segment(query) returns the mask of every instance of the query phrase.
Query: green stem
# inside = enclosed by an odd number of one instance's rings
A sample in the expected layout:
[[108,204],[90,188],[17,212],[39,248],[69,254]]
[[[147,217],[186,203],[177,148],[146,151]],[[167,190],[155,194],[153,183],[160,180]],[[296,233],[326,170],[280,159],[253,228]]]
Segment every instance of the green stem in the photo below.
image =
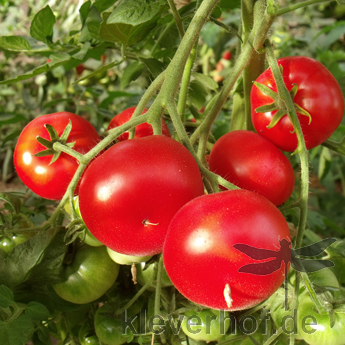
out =
[[[294,104],[289,91],[286,87],[272,47],[268,39],[265,44],[268,60],[276,83],[279,96],[287,107],[289,117],[293,125],[298,141],[298,145],[296,150],[299,154],[301,166],[301,181],[300,204],[300,213],[297,238],[296,239],[295,248],[301,248],[303,237],[307,219],[308,205],[309,177],[308,153],[302,131],[295,109]],[[299,280],[296,278],[295,287],[296,297],[298,296],[299,290]],[[294,298],[293,309],[297,308],[297,298]],[[309,291],[313,290],[311,284]],[[309,278],[304,280],[308,282]]]
[[117,311],[117,314],[120,314],[122,310],[126,310],[131,307],[133,303],[153,284],[153,279],[148,281],[137,291],[137,292],[131,299],[124,307]]
[[[162,283],[163,265],[163,258],[161,254],[159,260],[158,264],[158,268],[156,282],[155,300],[154,303],[154,315],[160,315],[161,294]],[[162,344],[166,342],[165,337],[161,337]]]
[[282,327],[280,327],[275,334],[273,334],[270,338],[269,336],[268,340],[263,343],[263,345],[269,345],[273,343],[275,339],[276,340],[283,332],[283,331]]
[[180,16],[175,4],[174,0],[168,0],[169,5],[175,20],[179,35],[181,39],[184,37],[185,31],[183,25],[183,23]]
[[182,116],[183,122],[185,122],[185,110],[188,91],[188,89],[190,81],[190,77],[197,53],[198,42],[196,41],[186,63],[183,74],[182,79],[179,97],[178,103],[177,107],[179,115]]
[[[210,132],[213,123],[226,100],[236,81],[253,56],[255,50],[262,48],[268,32],[275,16],[265,12],[256,34],[252,31],[247,41],[244,45],[240,54],[238,57],[230,75],[225,80],[223,87],[210,111],[203,122],[190,138],[191,143],[195,142],[198,136],[202,134],[199,143],[200,146],[198,152],[198,157],[204,155],[208,136]],[[254,46],[253,41],[256,42]]]
[[84,155],[83,155],[69,147],[59,142],[55,142],[53,145],[53,149],[56,151],[59,151],[64,152],[73,157],[81,163],[87,163],[87,161],[84,157]]
[[[156,77],[156,78],[150,85],[143,96],[142,97],[133,114],[132,115],[131,119],[133,119],[140,115],[144,110],[148,103],[151,99],[153,96],[161,86],[164,81],[165,77],[165,71]],[[133,128],[129,130],[129,139],[133,139],[135,134],[135,127],[133,127]]]
[[282,15],[289,12],[293,11],[299,8],[305,7],[311,5],[326,2],[331,2],[335,0],[309,0],[307,1],[306,1],[288,6],[278,10],[277,15],[278,16]]

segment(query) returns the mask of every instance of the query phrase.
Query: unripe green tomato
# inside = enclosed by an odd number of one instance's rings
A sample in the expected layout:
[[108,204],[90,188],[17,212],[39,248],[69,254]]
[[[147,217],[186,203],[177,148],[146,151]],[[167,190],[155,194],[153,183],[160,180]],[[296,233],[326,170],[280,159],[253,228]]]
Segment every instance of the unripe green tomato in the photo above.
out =
[[121,265],[131,265],[134,263],[139,263],[148,261],[153,256],[132,256],[119,253],[116,252],[107,247],[107,251],[111,259],[115,262]]
[[314,304],[310,298],[305,294],[299,303],[298,312],[298,329],[304,341],[311,345],[343,345],[345,342],[344,338],[345,320],[345,315],[343,307],[341,311],[334,310],[334,320],[335,322],[333,327],[331,327],[331,320],[328,312],[318,313]]
[[[154,262],[149,265],[145,268],[145,263],[140,263],[136,264],[136,270],[137,268],[136,274],[137,282],[141,285],[145,285],[148,281],[152,281],[152,285],[148,289],[152,291],[153,290],[155,289],[156,281],[156,275],[158,267],[157,269],[158,262]],[[168,287],[173,285],[163,265],[163,270],[162,274],[161,285],[162,288]]]
[[26,241],[31,237],[35,234],[34,233],[22,234],[18,233],[16,234],[9,235],[7,236],[3,236],[0,240],[0,249],[1,249],[7,253],[10,253],[14,247]]
[[192,310],[189,311],[184,314],[184,318],[182,322],[182,329],[185,334],[190,338],[195,340],[199,340],[208,342],[217,340],[223,336],[229,328],[230,324],[229,312],[222,311],[209,309],[205,309],[200,312],[196,312]]
[[93,328],[91,327],[86,323],[80,328],[78,335],[78,338],[81,345],[99,345],[100,343],[98,338]]
[[[133,335],[130,329],[126,329],[126,334],[123,334],[122,328],[122,324],[121,315],[115,315],[115,308],[108,303],[106,303],[96,311],[94,319],[95,329],[97,335],[102,344],[111,345],[120,345],[126,343]],[[130,313],[131,308],[129,308],[129,315],[132,316],[131,311]],[[134,326],[137,332],[137,322]]]
[[71,264],[66,267],[63,273],[64,279],[61,283],[53,285],[53,288],[60,297],[70,302],[78,304],[85,304],[96,300],[102,296],[114,283],[119,273],[119,265],[110,259],[105,247],[92,247],[85,244],[78,248]]

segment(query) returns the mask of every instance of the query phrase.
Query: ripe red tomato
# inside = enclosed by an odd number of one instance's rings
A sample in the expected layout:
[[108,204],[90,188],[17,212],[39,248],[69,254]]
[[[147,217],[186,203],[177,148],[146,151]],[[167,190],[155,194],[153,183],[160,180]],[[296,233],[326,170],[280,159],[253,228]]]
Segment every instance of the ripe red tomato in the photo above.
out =
[[[116,115],[111,121],[108,126],[107,130],[117,127],[129,121],[131,118],[136,108],[137,107],[131,107]],[[151,125],[147,123],[144,123],[136,126],[135,134],[134,138],[144,137],[153,135],[153,129]],[[162,134],[168,137],[171,137],[169,130],[166,124],[162,118]],[[127,140],[129,136],[129,132],[125,132],[116,139],[122,141]],[[149,110],[145,108],[142,114],[146,113]]]
[[94,236],[112,250],[122,254],[140,256],[149,256],[161,252],[167,228],[174,214],[186,203],[192,199],[204,193],[202,179],[196,162],[191,154],[182,144],[168,137],[152,135],[148,137],[123,141],[113,146],[90,164],[81,181],[79,192],[79,204],[82,217],[87,227]]
[[254,132],[243,130],[237,130],[224,135],[216,142],[211,151],[209,161],[210,170],[218,174],[232,183],[239,187],[253,191],[264,196],[277,206],[282,204],[287,201],[293,192],[295,180],[293,169],[289,161],[279,149],[267,139]]
[[276,271],[270,270],[270,274],[262,275],[242,272],[238,270],[246,265],[263,263],[253,259],[234,247],[237,244],[245,244],[256,248],[278,252],[280,241],[284,239],[290,241],[290,234],[286,220],[277,208],[270,202],[262,196],[247,190],[231,190],[219,193],[204,195],[189,202],[179,210],[170,223],[163,249],[163,258],[166,270],[171,280],[180,293],[194,302],[213,309],[240,310],[251,308],[266,299],[276,291],[284,281],[284,265],[279,258],[276,262]]
[[[294,84],[298,85],[298,90],[294,98],[294,102],[309,113],[311,117],[310,125],[308,116],[297,113],[301,125],[306,144],[307,150],[319,145],[329,138],[339,125],[343,117],[344,111],[344,99],[342,92],[338,83],[332,74],[320,62],[308,57],[298,56],[279,58],[278,63],[283,69],[283,78],[288,90],[291,90]],[[282,118],[275,126],[269,129],[267,128],[277,110],[260,113],[254,112],[258,107],[269,104],[273,102],[272,98],[265,94],[253,85],[251,93],[252,118],[253,124],[257,132],[267,138],[282,150],[292,152],[297,148],[297,137],[294,131],[293,125],[287,115]],[[270,68],[268,69],[258,77],[257,82],[267,86],[276,92],[277,88]]]
[[34,155],[46,148],[36,140],[37,135],[50,141],[50,136],[44,124],[49,124],[53,126],[60,137],[71,119],[72,125],[72,129],[67,141],[67,143],[71,143],[75,142],[73,149],[82,154],[86,153],[101,140],[95,128],[85,119],[75,114],[67,112],[59,112],[38,117],[29,123],[23,130],[19,137],[14,153],[14,164],[18,175],[25,185],[35,193],[44,198],[49,199],[58,200],[62,198],[78,167],[78,163],[76,159],[63,152],[54,163],[50,164],[53,156],[35,157]]

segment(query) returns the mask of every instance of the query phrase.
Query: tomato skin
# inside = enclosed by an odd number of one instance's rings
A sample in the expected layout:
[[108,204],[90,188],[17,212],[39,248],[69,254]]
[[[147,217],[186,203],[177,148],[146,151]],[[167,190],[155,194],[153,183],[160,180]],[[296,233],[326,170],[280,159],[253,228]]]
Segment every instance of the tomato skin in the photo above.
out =
[[94,236],[108,247],[118,253],[137,256],[150,256],[161,252],[166,232],[171,219],[178,210],[186,203],[192,199],[204,193],[201,175],[196,162],[191,154],[183,145],[167,136],[153,136],[129,140],[116,144],[96,159],[87,169],[81,182],[79,193],[79,204],[82,217],[87,227]]
[[[138,283],[143,286],[144,285],[149,281],[152,281],[152,285],[148,289],[149,291],[153,291],[155,290],[156,280],[156,275],[158,268],[158,262],[153,262],[147,267],[145,267],[145,263],[140,263],[136,264],[136,270],[137,268],[136,276]],[[173,285],[163,265],[161,284],[162,289],[163,288],[168,287]]]
[[[333,327],[330,326],[330,317],[328,313],[317,313],[315,305],[307,295],[304,295],[302,300],[299,305],[298,310],[298,331],[302,338],[310,345],[344,345],[345,313],[334,311],[335,323]],[[312,323],[316,321],[317,325],[306,325],[306,323]]]
[[243,130],[238,130],[227,133],[217,140],[211,151],[209,159],[209,164],[210,170],[218,174],[239,187],[253,191],[264,196],[273,203],[278,206],[286,202],[292,194],[295,182],[294,171],[289,161],[279,149],[267,139],[254,132]]
[[230,320],[228,312],[224,312],[224,318],[222,321],[218,310],[205,309],[200,312],[196,312],[192,310],[189,311],[184,314],[184,318],[181,326],[184,333],[190,338],[207,342],[211,341],[215,341],[222,337],[228,329],[230,325]]
[[[291,239],[287,223],[283,216],[275,206],[265,198],[255,193],[245,190],[232,190],[219,193],[201,196],[191,201],[179,210],[170,223],[163,250],[163,259],[167,273],[176,288],[187,298],[194,302],[213,309],[240,310],[251,308],[264,300],[274,293],[284,281],[284,264],[278,270],[268,275],[256,275],[237,271],[246,264],[259,263],[232,246],[236,244],[245,244],[258,248],[278,251],[279,241],[283,239]],[[230,288],[232,304],[229,308],[223,294],[228,283]]]
[[[116,115],[110,122],[108,126],[107,130],[117,127],[129,121],[131,118],[136,108],[137,107],[131,107]],[[151,124],[144,123],[137,126],[136,127],[134,138],[139,138],[153,135],[153,129]],[[162,118],[162,134],[168,137],[171,137],[170,132],[164,120]],[[117,140],[121,141],[128,140],[129,136],[128,131],[120,135]],[[142,114],[146,113],[149,109],[145,108]]]
[[75,142],[73,149],[82,154],[86,153],[101,140],[95,128],[85,119],[75,114],[67,112],[59,112],[38,117],[29,123],[23,130],[19,137],[14,153],[14,164],[19,177],[25,185],[38,195],[46,199],[59,200],[62,198],[78,167],[78,163],[76,159],[62,152],[60,156],[54,163],[50,164],[53,156],[35,157],[34,154],[47,149],[36,140],[37,135],[50,141],[50,136],[44,125],[48,124],[52,125],[60,137],[71,119],[72,125],[72,130],[67,141],[69,143]]
[[78,304],[84,304],[89,303],[98,299],[114,284],[119,272],[119,265],[114,262],[108,255],[105,246],[93,247],[86,245],[82,245],[77,251],[71,264],[66,267],[64,273],[63,271],[64,280],[60,283],[53,285],[55,292],[62,298],[70,302]]
[[[343,117],[344,111],[344,99],[342,92],[338,83],[332,74],[319,62],[311,58],[302,56],[294,56],[278,59],[278,63],[283,69],[283,79],[289,91],[292,89],[294,82],[298,87],[298,92],[294,98],[294,102],[311,114],[311,123],[308,125],[309,117],[297,114],[301,125],[306,144],[307,150],[319,145],[329,138],[339,125]],[[263,105],[270,104],[273,102],[272,98],[264,94],[253,84],[251,92],[251,104],[252,108],[251,112],[253,124],[257,132],[271,141],[279,148],[284,151],[293,152],[297,147],[297,137],[295,133],[291,122],[287,115],[282,118],[273,128],[268,129],[267,127],[276,111],[261,113],[256,113],[255,109]],[[276,85],[270,68],[259,76],[256,81],[267,86],[273,90],[277,91]]]
[[6,252],[7,253],[11,252],[14,247],[19,244],[23,243],[31,237],[32,237],[33,233],[31,234],[24,234],[16,233],[18,234],[14,234],[6,236],[2,236],[0,239],[0,249]]

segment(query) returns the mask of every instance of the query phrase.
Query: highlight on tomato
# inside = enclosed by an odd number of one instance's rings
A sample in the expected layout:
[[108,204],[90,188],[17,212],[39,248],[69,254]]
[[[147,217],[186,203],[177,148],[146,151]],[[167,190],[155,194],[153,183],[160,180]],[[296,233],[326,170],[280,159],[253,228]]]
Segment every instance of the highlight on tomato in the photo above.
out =
[[[24,184],[35,193],[43,198],[55,200],[60,200],[63,196],[77,169],[79,164],[77,160],[71,156],[63,152],[57,154],[51,147],[55,141],[61,142],[71,147],[76,151],[82,154],[86,153],[101,140],[96,130],[89,121],[78,115],[67,112],[59,112],[40,116],[31,121],[23,130],[20,135],[14,151],[14,164],[18,175]],[[64,135],[67,125],[71,122],[72,128],[67,138]],[[37,137],[42,138],[41,142],[37,141]],[[43,142],[47,147],[42,144]]]
[[[313,58],[302,56],[291,56],[276,60],[281,69],[285,85],[291,94],[302,130],[307,149],[311,149],[321,144],[330,137],[340,124],[344,114],[344,97],[338,82],[328,69],[322,64]],[[281,150],[291,152],[297,148],[298,140],[293,126],[284,108],[279,115],[278,110],[282,105],[278,97],[276,84],[270,67],[258,77],[251,90],[251,113],[252,121],[256,131],[271,141]]]
[[[253,192],[245,190],[230,190],[219,193],[200,196],[189,202],[178,211],[170,223],[163,249],[163,258],[166,270],[171,280],[180,293],[193,302],[212,309],[222,309],[231,311],[247,309],[259,304],[273,294],[283,283],[285,275],[285,265],[282,261],[280,247],[280,241],[284,240],[290,242],[290,235],[288,225],[282,214],[272,203],[262,196]],[[249,246],[255,254],[268,250],[272,252],[272,263],[266,267],[270,269],[265,274],[266,266],[262,267],[262,261],[257,261],[234,247],[239,244]],[[239,270],[245,266],[255,264],[254,273],[247,273]],[[290,250],[283,255],[290,256]]]
[[170,222],[175,213],[186,203],[196,197],[204,194],[204,187],[198,166],[191,153],[180,143],[165,136],[154,135],[142,138],[127,140],[116,144],[94,160],[87,169],[81,181],[79,192],[79,201],[80,211],[85,224],[90,231],[98,240],[117,253],[136,256],[151,256],[162,251],[164,239]]
[[[108,130],[112,129],[124,124],[130,120],[136,108],[137,107],[131,107],[126,109],[120,113],[115,116],[110,122],[107,129]],[[153,135],[153,126],[145,122],[137,126],[136,125],[134,138],[139,138]],[[162,134],[168,137],[171,137],[169,129],[167,125],[163,119],[161,120],[162,126]],[[129,139],[129,133],[130,132],[126,131],[117,138],[117,140],[122,141]],[[146,113],[148,110],[146,107],[142,113],[142,114]]]
[[238,130],[227,133],[217,140],[212,148],[209,159],[209,169],[239,187],[250,190],[264,196],[274,204],[278,206],[286,202],[292,194],[294,188],[295,182],[294,172],[290,162],[284,154],[273,144],[267,139],[254,132],[243,130]]

